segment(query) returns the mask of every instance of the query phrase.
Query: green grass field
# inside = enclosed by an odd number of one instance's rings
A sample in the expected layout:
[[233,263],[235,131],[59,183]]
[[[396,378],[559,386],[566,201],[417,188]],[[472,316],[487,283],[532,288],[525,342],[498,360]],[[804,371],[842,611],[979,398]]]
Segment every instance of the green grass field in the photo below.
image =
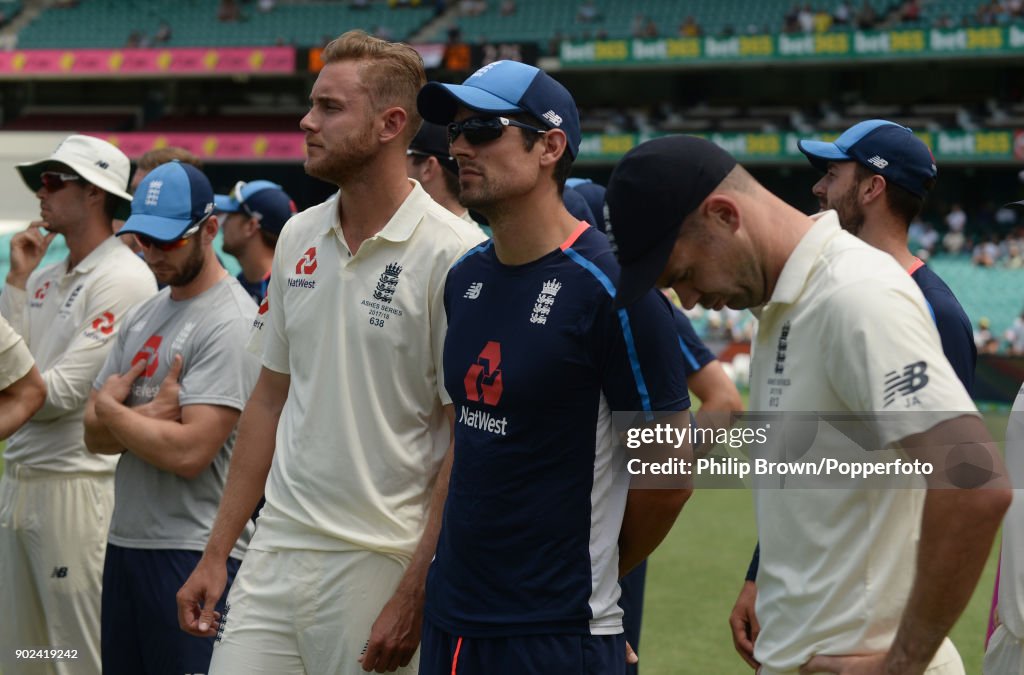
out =
[[[751,492],[744,490],[710,489],[697,491],[684,509],[670,535],[652,557],[649,563],[641,644],[641,672],[645,675],[727,675],[753,672],[733,650],[728,616],[741,586],[756,539]],[[981,673],[984,637],[998,558],[997,543],[971,601],[951,635],[962,656],[967,673]]]

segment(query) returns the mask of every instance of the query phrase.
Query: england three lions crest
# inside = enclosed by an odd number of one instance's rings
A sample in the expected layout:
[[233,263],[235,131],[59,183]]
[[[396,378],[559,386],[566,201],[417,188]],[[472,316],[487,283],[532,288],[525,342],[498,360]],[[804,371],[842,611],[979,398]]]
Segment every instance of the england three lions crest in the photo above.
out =
[[530,324],[538,324],[542,325],[546,324],[548,317],[551,311],[558,293],[562,289],[562,284],[555,279],[552,279],[547,281],[543,282],[542,289],[535,302],[530,319]]
[[380,276],[375,290],[373,296],[376,300],[387,303],[391,303],[399,281],[399,276],[404,268],[396,262],[386,265],[384,272]]

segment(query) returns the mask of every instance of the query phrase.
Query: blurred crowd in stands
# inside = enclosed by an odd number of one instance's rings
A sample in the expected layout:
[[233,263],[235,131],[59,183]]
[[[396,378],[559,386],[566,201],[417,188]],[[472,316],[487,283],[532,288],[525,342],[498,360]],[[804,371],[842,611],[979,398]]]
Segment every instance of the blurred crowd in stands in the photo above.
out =
[[918,219],[911,224],[909,236],[911,250],[924,260],[936,254],[945,254],[957,256],[970,256],[972,263],[980,267],[1003,267],[1013,269],[1024,268],[1024,222],[1020,221],[1017,211],[988,203],[968,214],[960,204],[954,203],[945,217],[940,231],[933,223]]
[[1004,354],[1012,356],[1024,356],[1024,312],[1022,312],[1004,332],[1001,337],[992,332],[990,320],[986,317],[981,317],[973,333],[975,344],[979,354]]

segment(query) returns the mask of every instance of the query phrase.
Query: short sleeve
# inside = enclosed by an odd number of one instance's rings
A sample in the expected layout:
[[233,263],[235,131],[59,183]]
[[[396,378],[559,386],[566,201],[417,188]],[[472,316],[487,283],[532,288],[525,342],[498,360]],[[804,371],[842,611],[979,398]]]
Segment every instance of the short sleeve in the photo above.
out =
[[877,437],[882,444],[888,445],[967,412],[977,412],[975,406],[942,351],[938,333],[920,294],[907,277],[907,286],[891,284],[884,278],[838,288],[823,305],[828,334],[832,340],[830,351],[842,357],[823,360],[829,382],[842,401],[853,411],[892,413],[876,417]]
[[183,363],[179,399],[181,406],[200,404],[219,405],[242,411],[250,395],[258,375],[258,362],[255,356],[244,348],[247,332],[246,319],[240,318],[232,321],[220,323],[202,339],[197,349],[191,353],[190,363]]
[[[275,372],[290,374],[289,347],[285,326],[283,306],[284,290],[283,286],[287,272],[282,263],[286,242],[283,236],[276,248],[272,266],[272,272],[265,300],[267,310],[263,315],[264,319],[255,334],[250,336],[250,341],[262,341],[262,364]],[[287,229],[281,232],[284,236],[288,233]]]
[[679,342],[679,347],[683,354],[687,378],[699,371],[716,358],[699,337],[688,317],[676,307],[672,305],[672,311]]

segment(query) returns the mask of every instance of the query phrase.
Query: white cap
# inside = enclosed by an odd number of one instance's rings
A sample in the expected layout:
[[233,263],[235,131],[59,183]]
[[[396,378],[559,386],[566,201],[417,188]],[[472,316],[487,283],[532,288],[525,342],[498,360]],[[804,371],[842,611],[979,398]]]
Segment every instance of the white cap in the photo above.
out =
[[20,164],[16,166],[24,182],[33,192],[38,191],[41,186],[40,176],[47,164],[58,163],[65,165],[86,181],[130,203],[133,197],[126,191],[130,175],[130,160],[125,154],[112,144],[97,138],[83,135],[71,135],[62,141],[50,157],[39,161]]

